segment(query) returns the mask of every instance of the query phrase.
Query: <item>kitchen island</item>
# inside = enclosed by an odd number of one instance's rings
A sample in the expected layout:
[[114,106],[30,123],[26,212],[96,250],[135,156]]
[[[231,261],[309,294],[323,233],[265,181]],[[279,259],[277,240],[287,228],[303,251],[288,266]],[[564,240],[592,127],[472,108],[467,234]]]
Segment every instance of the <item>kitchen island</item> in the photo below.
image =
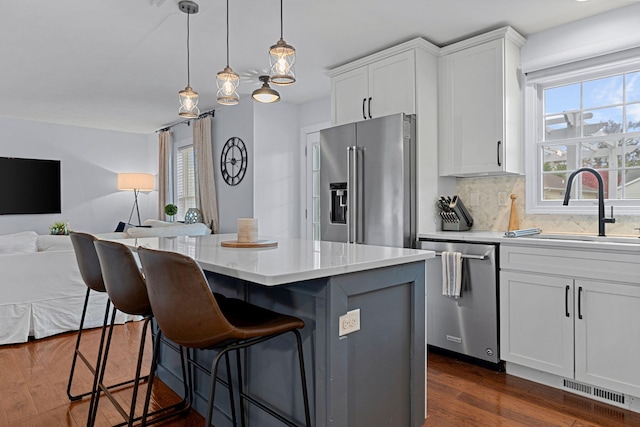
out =
[[[178,252],[192,257],[201,265],[213,290],[229,297],[236,297],[273,310],[297,316],[306,321],[302,334],[312,421],[313,426],[423,426],[425,418],[426,367],[425,358],[425,260],[434,257],[433,252],[408,249],[305,240],[260,237],[279,242],[276,248],[247,249],[222,247],[219,243],[237,239],[235,234],[192,237],[153,238],[123,240],[131,247],[141,246]],[[245,385],[252,396],[268,403],[299,420],[304,418],[294,339],[286,334],[250,349],[246,354]],[[163,347],[160,357],[159,377],[179,394],[182,382],[177,354]],[[227,393],[216,393],[214,420],[215,427],[231,425]],[[197,372],[195,384],[196,392],[194,406],[199,413],[204,413],[208,396],[208,376]],[[361,329],[340,337],[340,316],[358,308]],[[280,423],[251,406],[248,412],[252,426],[276,426]],[[197,351],[195,357],[200,363],[209,364],[216,353],[212,351]]]

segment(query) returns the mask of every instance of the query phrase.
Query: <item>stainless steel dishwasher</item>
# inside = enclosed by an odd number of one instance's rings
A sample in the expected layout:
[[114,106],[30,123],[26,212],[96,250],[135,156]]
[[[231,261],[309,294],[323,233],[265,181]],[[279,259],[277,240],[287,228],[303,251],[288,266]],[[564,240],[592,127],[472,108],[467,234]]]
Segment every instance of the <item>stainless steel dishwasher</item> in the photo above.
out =
[[[497,245],[482,243],[432,241],[421,241],[421,249],[436,251],[436,258],[427,261],[427,281],[425,289],[426,299],[426,340],[428,345],[468,356],[492,363],[499,363],[498,298]],[[460,252],[462,256],[463,285],[460,299],[443,295],[443,283],[441,253],[444,251]]]

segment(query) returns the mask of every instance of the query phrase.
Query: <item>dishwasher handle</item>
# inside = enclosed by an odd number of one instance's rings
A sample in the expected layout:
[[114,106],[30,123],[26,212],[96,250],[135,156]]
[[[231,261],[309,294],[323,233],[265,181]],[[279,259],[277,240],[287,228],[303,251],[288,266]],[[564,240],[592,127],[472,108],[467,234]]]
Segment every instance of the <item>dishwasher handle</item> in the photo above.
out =
[[[478,260],[483,260],[487,259],[487,255],[476,255],[466,254],[462,254],[462,258]],[[436,251],[435,256],[442,256],[442,252],[437,252]]]

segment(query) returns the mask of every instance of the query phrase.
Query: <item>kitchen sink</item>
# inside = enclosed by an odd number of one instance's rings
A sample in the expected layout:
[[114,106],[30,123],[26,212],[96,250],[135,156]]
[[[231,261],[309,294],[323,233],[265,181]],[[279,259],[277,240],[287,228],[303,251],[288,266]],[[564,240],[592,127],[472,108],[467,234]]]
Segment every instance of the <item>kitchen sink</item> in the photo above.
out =
[[574,241],[619,243],[633,244],[637,245],[640,244],[640,236],[636,237],[610,236],[602,236],[583,234],[543,233],[526,237],[538,239],[569,240]]

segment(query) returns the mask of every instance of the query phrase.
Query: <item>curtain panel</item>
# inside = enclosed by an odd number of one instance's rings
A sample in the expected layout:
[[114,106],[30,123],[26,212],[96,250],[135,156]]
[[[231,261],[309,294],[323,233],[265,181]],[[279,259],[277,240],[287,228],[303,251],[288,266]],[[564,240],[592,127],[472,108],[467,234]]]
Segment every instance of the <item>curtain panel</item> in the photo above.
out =
[[170,167],[172,144],[172,134],[169,130],[159,132],[159,156],[158,179],[158,219],[164,220],[165,218],[164,207],[168,204],[171,199],[169,194],[170,190],[169,183]]
[[218,233],[218,214],[213,157],[212,140],[212,118],[208,116],[194,121],[193,132],[193,137],[196,177],[196,195],[197,205],[202,214],[204,223],[209,226],[213,233]]

